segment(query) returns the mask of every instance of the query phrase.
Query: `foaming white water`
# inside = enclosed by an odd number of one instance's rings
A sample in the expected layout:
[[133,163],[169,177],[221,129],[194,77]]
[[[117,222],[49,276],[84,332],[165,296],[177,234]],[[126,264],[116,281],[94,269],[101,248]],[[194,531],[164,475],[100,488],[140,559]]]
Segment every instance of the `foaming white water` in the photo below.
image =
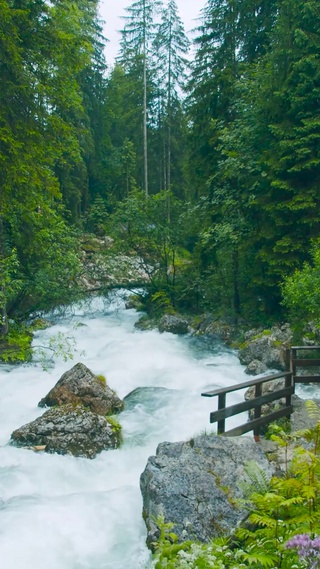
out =
[[[140,332],[133,327],[138,315],[134,310],[125,310],[121,299],[109,304],[97,297],[91,305],[74,307],[62,318],[56,318],[56,324],[47,330],[38,333],[34,344],[43,344],[59,331],[75,338],[78,350],[73,362],[56,359],[49,372],[44,372],[39,364],[15,367],[10,370],[0,365],[0,547],[1,569],[116,569],[143,569],[150,555],[145,545],[146,532],[142,517],[142,501],[139,488],[139,479],[149,456],[155,453],[158,442],[184,440],[202,431],[210,429],[209,413],[216,408],[216,402],[200,396],[201,391],[244,381],[243,368],[234,354],[216,345],[205,346],[203,341],[179,337],[155,331]],[[80,360],[95,373],[106,375],[109,385],[123,397],[138,387],[143,389],[119,417],[123,427],[124,443],[120,450],[103,452],[93,461],[67,456],[40,454],[10,446],[9,439],[13,430],[41,415],[45,411],[37,407],[38,402],[53,386],[63,373]],[[242,394],[238,392],[227,403],[242,401]],[[229,419],[228,427],[235,425],[239,418]]]

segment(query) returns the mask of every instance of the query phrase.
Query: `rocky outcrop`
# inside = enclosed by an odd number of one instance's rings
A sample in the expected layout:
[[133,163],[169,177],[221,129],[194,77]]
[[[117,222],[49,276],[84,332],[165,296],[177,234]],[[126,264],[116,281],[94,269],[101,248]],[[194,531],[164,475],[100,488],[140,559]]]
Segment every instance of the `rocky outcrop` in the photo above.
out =
[[260,361],[255,359],[251,361],[245,370],[246,374],[255,376],[258,375],[265,373],[267,370],[267,366],[263,363]]
[[160,319],[159,326],[159,332],[169,332],[175,334],[187,334],[189,330],[189,325],[188,321],[184,318],[180,316],[168,314],[166,314]]
[[286,348],[291,346],[292,332],[288,324],[286,324],[280,327],[274,327],[270,330],[260,331],[262,332],[253,331],[247,332],[245,336],[245,343],[239,350],[239,358],[241,363],[248,366],[253,360],[257,360],[270,369],[285,370],[286,364]]
[[30,448],[34,450],[43,450],[48,453],[68,454],[79,457],[93,458],[103,450],[119,448],[121,440],[121,429],[120,425],[103,416],[78,406],[68,404],[60,407],[56,407],[47,411],[40,417],[14,431],[11,436],[11,443],[17,446]]
[[254,460],[271,478],[272,470],[261,447],[248,437],[229,438],[212,435],[202,435],[187,442],[171,443],[161,443],[158,447],[156,456],[150,457],[140,480],[140,485],[143,498],[143,514],[148,530],[147,542],[150,547],[159,538],[159,530],[155,521],[161,515],[168,521],[175,523],[173,530],[181,542],[190,539],[206,542],[216,536],[228,533],[248,515],[238,499],[242,497],[241,482],[247,479],[245,467],[248,460]]
[[70,370],[63,374],[51,391],[38,403],[40,407],[60,405],[64,405],[68,403],[75,405],[81,404],[85,407],[93,412],[103,415],[108,415],[120,412],[123,408],[123,402],[112,389],[108,386],[104,377],[94,374],[83,363],[78,363]]

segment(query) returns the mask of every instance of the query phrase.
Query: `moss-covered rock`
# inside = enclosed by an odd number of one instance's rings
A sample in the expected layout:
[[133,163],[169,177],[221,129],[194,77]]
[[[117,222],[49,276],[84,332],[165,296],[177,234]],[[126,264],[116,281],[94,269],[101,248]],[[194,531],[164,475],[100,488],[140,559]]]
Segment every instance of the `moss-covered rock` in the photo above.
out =
[[68,454],[79,457],[93,458],[103,450],[119,448],[122,440],[121,427],[118,422],[115,428],[115,421],[96,413],[92,412],[80,405],[67,404],[49,410],[36,420],[21,427],[13,432],[11,436],[11,443],[17,446],[29,448],[33,450],[42,450],[48,453]]
[[64,405],[68,403],[75,405],[81,404],[93,412],[103,415],[110,415],[115,414],[123,410],[123,402],[114,391],[107,384],[105,377],[101,375],[95,375],[83,363],[78,363],[70,370],[65,373],[47,395],[38,404],[40,407],[60,405]]

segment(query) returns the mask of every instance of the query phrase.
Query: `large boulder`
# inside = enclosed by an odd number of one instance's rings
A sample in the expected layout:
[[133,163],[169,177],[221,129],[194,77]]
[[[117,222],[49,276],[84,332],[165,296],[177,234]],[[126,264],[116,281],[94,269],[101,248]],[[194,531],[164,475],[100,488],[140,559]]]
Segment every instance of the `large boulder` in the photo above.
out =
[[88,409],[96,413],[103,415],[108,415],[120,412],[124,407],[123,402],[112,389],[108,386],[104,377],[93,374],[83,363],[78,363],[70,370],[63,374],[51,391],[38,403],[40,407],[60,405],[64,405],[68,403],[75,405],[81,404]]
[[119,424],[112,420],[96,413],[89,411],[81,406],[76,406],[72,404],[67,404],[47,411],[40,417],[14,431],[11,436],[11,442],[17,446],[30,448],[34,450],[42,450],[48,453],[68,454],[79,457],[93,458],[103,450],[118,448],[121,442],[121,428]]
[[261,447],[250,437],[238,437],[230,438],[212,435],[201,435],[187,442],[169,443],[162,443],[158,446],[156,456],[150,457],[140,480],[141,491],[143,498],[143,514],[148,530],[147,542],[150,547],[159,538],[159,530],[155,520],[160,516],[164,516],[166,522],[174,522],[173,530],[180,542],[189,539],[207,542],[212,538],[229,532],[247,517],[247,511],[238,500],[243,496],[240,483],[248,479],[245,470],[245,466],[248,460],[255,461],[271,478],[272,470]]
[[285,370],[286,366],[286,348],[290,347],[292,338],[292,332],[288,324],[286,324],[280,327],[274,327],[270,330],[262,331],[256,334],[254,330],[253,335],[247,334],[245,343],[239,351],[239,358],[241,363],[248,366],[253,360],[257,360],[263,363],[267,368],[272,369]]
[[170,332],[174,334],[187,334],[189,330],[189,325],[188,321],[184,318],[180,316],[174,315],[166,314],[160,319],[159,326],[159,332]]

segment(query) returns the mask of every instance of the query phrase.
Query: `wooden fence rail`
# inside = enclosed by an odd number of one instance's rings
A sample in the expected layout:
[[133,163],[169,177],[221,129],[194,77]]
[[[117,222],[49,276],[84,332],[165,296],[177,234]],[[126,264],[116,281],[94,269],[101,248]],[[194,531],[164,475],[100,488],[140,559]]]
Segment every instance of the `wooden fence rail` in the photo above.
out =
[[[293,411],[291,397],[295,391],[295,384],[299,383],[320,382],[320,375],[307,376],[305,375],[297,375],[297,368],[313,367],[320,366],[320,359],[309,359],[297,358],[297,350],[320,350],[320,346],[295,346],[287,349],[287,371],[282,372],[268,376],[261,377],[239,384],[202,393],[201,395],[205,397],[218,397],[218,410],[210,414],[210,423],[218,423],[217,428],[218,434],[229,436],[237,436],[253,430],[255,439],[258,440],[260,433],[260,427],[268,424],[282,417],[289,417]],[[226,406],[226,395],[250,387],[255,387],[254,398],[251,400],[229,406]],[[240,413],[251,410],[249,409],[254,409],[254,418],[239,426],[227,431],[225,429],[225,420]],[[261,416],[261,411],[262,405],[278,400],[285,397],[285,405],[279,410]],[[266,394],[262,395],[262,386],[267,382],[283,378],[284,382],[281,388]]]
[[297,351],[310,351],[311,353],[317,350],[320,351],[320,346],[293,346],[287,350],[287,365],[290,370],[293,374],[294,384],[299,383],[316,383],[320,382],[320,375],[297,375],[298,368],[319,367],[320,365],[320,359],[306,358],[298,358]]

